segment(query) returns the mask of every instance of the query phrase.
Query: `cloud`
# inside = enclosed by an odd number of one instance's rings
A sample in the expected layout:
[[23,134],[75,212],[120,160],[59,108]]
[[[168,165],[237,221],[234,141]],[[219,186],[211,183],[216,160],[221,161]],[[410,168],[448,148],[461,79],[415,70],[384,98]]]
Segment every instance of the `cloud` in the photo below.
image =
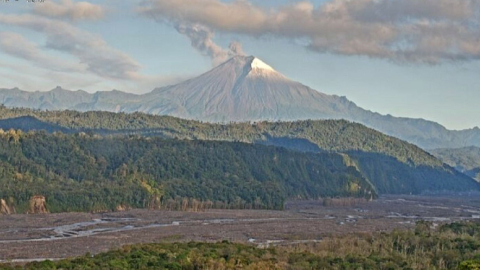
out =
[[79,72],[85,69],[79,64],[70,63],[65,60],[58,61],[55,57],[52,57],[42,52],[35,44],[19,34],[10,32],[0,32],[0,49],[6,53],[16,57],[24,59],[31,62],[35,63],[38,67],[55,71],[66,72]]
[[167,19],[163,16],[158,17],[156,12],[149,6],[139,8],[139,12],[162,23],[167,23],[172,25],[179,33],[184,35],[190,39],[192,47],[202,54],[211,58],[213,66],[216,66],[224,62],[235,55],[244,55],[245,53],[240,42],[236,41],[231,42],[228,48],[223,48],[215,43],[214,40],[215,33],[208,27],[203,24],[196,23],[192,23],[186,20],[178,19]]
[[31,91],[38,90],[42,91],[46,90],[50,90],[55,86],[60,85],[68,89],[77,89],[85,87],[94,86],[100,82],[98,81],[105,81],[94,75],[87,73],[82,74],[69,72],[63,72],[45,68],[39,65],[27,65],[17,62],[10,63],[8,62],[2,62],[0,65],[0,76],[2,84],[0,87],[9,88],[17,87],[23,90]]
[[154,15],[159,21],[176,24],[200,25],[216,31],[241,34],[257,37],[270,37],[308,40],[307,49],[322,53],[331,53],[343,55],[357,55],[403,62],[436,64],[447,61],[462,61],[480,59],[480,0],[330,0],[316,7],[309,1],[298,2],[272,9],[265,9],[255,5],[246,0],[235,0],[231,2],[223,2],[219,0],[153,0],[139,7],[139,12],[143,14]]
[[[0,50],[6,54],[29,61],[27,65],[20,62],[14,64],[6,62],[0,63],[0,71],[5,83],[10,83],[14,86],[20,86],[28,90],[47,90],[56,85],[61,85],[69,89],[103,90],[108,89],[119,89],[132,92],[142,92],[159,86],[178,82],[186,78],[172,75],[148,75],[140,73],[140,64],[127,54],[112,47],[100,36],[80,28],[72,23],[84,20],[97,20],[103,18],[105,12],[102,6],[88,3],[66,0],[52,1],[39,5],[33,5],[26,14],[0,14],[0,25],[9,25],[33,31],[40,33],[45,41],[37,44],[18,33],[10,32],[0,32]],[[20,76],[20,74],[28,74],[28,76]]]
[[[99,36],[75,27],[65,22],[45,18],[30,14],[20,15],[6,15],[0,14],[0,24],[7,24],[25,28],[42,33],[46,36],[46,47],[54,50],[72,55],[79,59],[80,63],[86,66],[86,70],[101,77],[113,79],[132,80],[137,80],[143,78],[138,72],[141,66],[132,58],[128,55],[118,50],[111,47]],[[26,57],[30,57],[31,60],[35,60],[37,52],[30,45],[28,51],[22,52],[17,52],[17,56]]]
[[48,1],[44,3],[38,5],[34,5],[33,12],[37,14],[52,18],[67,19],[72,21],[85,20],[98,20],[104,17],[105,11],[103,7],[99,5],[92,4],[88,2],[75,2],[71,0],[62,0],[58,2]]

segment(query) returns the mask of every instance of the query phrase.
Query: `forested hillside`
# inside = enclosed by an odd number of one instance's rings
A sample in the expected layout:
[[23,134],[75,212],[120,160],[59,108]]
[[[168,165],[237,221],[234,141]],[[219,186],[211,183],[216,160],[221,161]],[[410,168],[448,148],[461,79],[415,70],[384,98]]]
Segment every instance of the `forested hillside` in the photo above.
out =
[[430,151],[441,160],[460,171],[474,178],[478,181],[480,181],[480,148],[476,147],[464,147],[466,148],[448,149],[438,149]]
[[[64,132],[63,127],[75,130],[90,130],[104,134],[129,134],[156,135],[164,137],[186,139],[243,141],[247,142],[268,141],[272,138],[293,139],[306,139],[325,151],[359,151],[385,154],[396,158],[402,162],[416,165],[441,166],[442,162],[416,146],[386,135],[362,125],[342,120],[314,120],[288,122],[233,123],[226,125],[205,123],[166,116],[158,116],[139,113],[128,114],[120,113],[97,112],[53,111],[39,111],[17,108],[9,109],[0,105],[0,119],[9,119],[24,116],[33,116],[45,122],[58,125],[58,130]],[[8,123],[2,122],[0,128],[9,129]],[[46,127],[51,130],[52,126]]]
[[362,173],[364,177],[372,183],[379,194],[416,194],[428,191],[459,191],[478,190],[480,186],[470,178],[456,171],[425,151],[413,145],[355,123],[341,120],[332,120],[285,122],[235,123],[226,125],[205,123],[164,116],[156,116],[139,113],[127,114],[122,113],[59,111],[48,112],[25,109],[8,109],[0,106],[0,128],[44,129],[50,132],[58,131],[69,133],[85,132],[89,134],[99,134],[103,136],[126,135],[139,135],[150,137],[199,140],[238,141],[250,143],[275,145],[303,152],[326,152],[343,154],[346,165],[354,167]]
[[294,152],[281,148],[229,142],[188,141],[133,137],[115,138],[101,138],[97,136],[82,135],[48,134],[44,132],[24,132],[11,130],[7,132],[0,131],[0,198],[5,200],[12,212],[33,212],[31,199],[35,196],[45,197],[47,211],[53,212],[74,211],[103,211],[130,208],[157,208],[198,211],[207,208],[231,208],[282,209],[286,198],[352,197],[375,198],[376,194],[372,187],[355,168],[345,166],[343,156],[336,154],[319,154]]

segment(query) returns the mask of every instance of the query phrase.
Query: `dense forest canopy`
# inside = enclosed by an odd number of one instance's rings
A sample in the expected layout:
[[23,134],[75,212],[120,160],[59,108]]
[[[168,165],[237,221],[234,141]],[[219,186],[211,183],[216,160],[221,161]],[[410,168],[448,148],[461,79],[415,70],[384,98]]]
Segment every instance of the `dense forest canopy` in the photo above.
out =
[[332,153],[341,154],[346,164],[361,172],[364,178],[371,183],[379,194],[417,194],[429,191],[460,191],[479,190],[479,185],[472,178],[458,172],[416,146],[386,135],[358,124],[340,120],[300,121],[294,122],[274,122],[215,124],[204,123],[165,116],[157,116],[140,113],[127,114],[123,113],[59,111],[39,111],[17,108],[10,109],[0,106],[0,128],[8,129],[37,130],[42,129],[52,132],[57,131],[74,134],[82,131],[92,135],[96,134],[113,138],[128,135],[174,139],[229,141],[280,146],[301,152]]
[[480,181],[480,148],[476,147],[464,147],[466,148],[446,149],[439,149],[431,150],[432,154],[433,154],[443,161],[449,165],[479,181]]
[[40,195],[45,197],[48,210],[52,212],[73,211],[102,211],[129,208],[141,208],[192,209],[196,211],[210,207],[233,208],[282,209],[285,200],[289,198],[315,199],[322,197],[357,197],[371,199],[377,197],[374,188],[355,168],[346,166],[342,155],[330,153],[306,153],[296,152],[277,147],[228,142],[173,140],[140,137],[104,138],[82,134],[69,135],[60,133],[10,131],[0,133],[0,197],[18,212],[30,211],[30,201],[33,196]]
[[302,139],[307,140],[326,151],[359,151],[385,154],[396,158],[401,162],[413,164],[417,166],[421,165],[441,167],[443,163],[416,146],[379,132],[359,124],[342,120],[313,120],[289,122],[269,122],[218,124],[204,123],[191,120],[185,120],[168,116],[160,116],[137,113],[128,114],[122,113],[98,112],[54,111],[44,111],[19,108],[7,108],[0,105],[0,119],[8,119],[23,116],[32,116],[46,122],[57,125],[61,128],[67,128],[75,130],[91,130],[99,132],[115,134],[122,133],[165,136],[170,138],[239,141],[248,142],[267,141],[271,138],[277,138]]

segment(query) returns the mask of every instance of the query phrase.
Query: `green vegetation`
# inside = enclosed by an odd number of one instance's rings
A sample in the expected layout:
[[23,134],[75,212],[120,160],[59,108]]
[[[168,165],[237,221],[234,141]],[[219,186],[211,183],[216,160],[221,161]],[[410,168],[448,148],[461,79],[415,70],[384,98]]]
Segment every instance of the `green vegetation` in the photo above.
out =
[[156,135],[171,138],[207,140],[220,140],[250,142],[264,141],[268,143],[270,139],[303,139],[323,150],[336,152],[355,151],[374,153],[379,153],[394,157],[400,161],[418,166],[422,165],[442,167],[442,162],[413,145],[392,137],[388,136],[359,124],[341,120],[328,120],[284,122],[234,123],[228,125],[204,123],[190,120],[185,120],[168,116],[158,116],[139,113],[126,114],[122,113],[95,112],[57,111],[41,111],[18,108],[9,109],[0,105],[0,119],[8,119],[23,116],[33,116],[41,120],[60,127],[83,131],[88,130],[105,134],[119,134]]
[[480,148],[476,147],[464,147],[466,148],[448,149],[440,149],[432,150],[431,152],[440,159],[451,166],[477,180],[480,181]]
[[375,188],[379,194],[417,194],[427,191],[435,192],[442,191],[462,191],[479,190],[479,184],[463,174],[444,164],[438,159],[415,146],[361,125],[341,120],[282,122],[271,123],[267,122],[254,123],[210,124],[164,116],[157,116],[138,113],[131,114],[100,112],[51,111],[38,111],[26,109],[10,109],[0,106],[0,118],[6,119],[0,122],[0,129],[19,128],[24,130],[35,129],[44,129],[50,132],[58,131],[70,133],[77,133],[81,131],[88,133],[114,137],[128,135],[136,135],[176,139],[229,141],[272,145],[279,146],[302,152],[325,152],[342,154],[345,163],[356,168]]
[[415,230],[409,231],[394,231],[390,233],[359,234],[325,238],[322,242],[309,244],[300,244],[284,247],[261,249],[245,245],[226,242],[218,243],[162,243],[127,246],[122,248],[93,256],[89,254],[82,257],[54,262],[50,261],[29,263],[23,266],[0,265],[1,270],[26,269],[65,269],[100,269],[104,270],[113,269],[240,269],[294,269],[298,270],[315,269],[329,270],[384,269],[398,270],[402,269],[473,270],[480,266],[480,223],[458,223],[443,225],[437,230],[431,228],[432,224],[427,222],[419,222]]
[[321,154],[293,152],[283,148],[228,142],[167,140],[159,138],[127,137],[117,138],[103,138],[84,134],[68,135],[59,133],[31,132],[12,131],[0,133],[0,196],[19,212],[29,211],[29,201],[35,194],[46,197],[47,209],[51,212],[78,211],[103,211],[121,208],[162,208],[200,211],[205,208],[231,208],[282,209],[286,198],[357,197],[370,199],[376,196],[371,186],[354,167],[345,167],[342,156],[335,154]]

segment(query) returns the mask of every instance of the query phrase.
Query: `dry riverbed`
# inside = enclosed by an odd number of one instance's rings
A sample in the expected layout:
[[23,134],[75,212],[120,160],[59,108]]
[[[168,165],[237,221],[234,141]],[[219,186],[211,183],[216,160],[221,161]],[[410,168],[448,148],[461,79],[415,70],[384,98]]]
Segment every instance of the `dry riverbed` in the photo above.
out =
[[396,228],[411,229],[417,220],[427,220],[436,223],[480,219],[480,196],[454,197],[387,196],[373,202],[360,204],[353,206],[326,206],[314,201],[287,202],[285,211],[253,210],[211,210],[199,213],[138,210],[103,214],[71,213],[36,215],[18,215],[0,216],[0,261],[26,262],[39,259],[57,259],[83,255],[88,252],[94,254],[129,244],[158,242],[165,241],[171,242],[184,241],[217,241],[226,240],[250,244],[262,247],[277,245],[289,245],[308,242],[319,242],[325,236],[358,232],[370,232],[389,231]]

